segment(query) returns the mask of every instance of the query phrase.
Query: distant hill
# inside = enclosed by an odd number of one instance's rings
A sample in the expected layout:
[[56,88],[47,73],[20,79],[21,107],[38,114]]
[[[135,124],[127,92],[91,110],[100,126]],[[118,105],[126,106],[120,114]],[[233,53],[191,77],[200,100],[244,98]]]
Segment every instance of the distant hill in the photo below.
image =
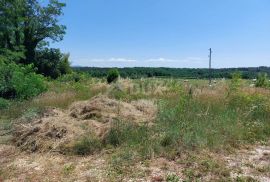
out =
[[[204,79],[209,77],[209,69],[205,68],[168,68],[160,67],[162,68],[139,67],[135,67],[133,68],[118,68],[119,71],[122,77],[126,78],[127,77],[131,78],[152,77],[164,77],[185,78],[195,78]],[[235,72],[239,72],[241,73],[243,78],[246,79],[251,79],[256,78],[256,77],[259,72],[263,72],[268,74],[269,76],[270,74],[270,67],[249,67],[243,68],[245,67],[241,68],[228,68],[212,69],[211,73],[213,78],[231,78],[231,74]],[[85,67],[79,67],[77,66],[72,68],[76,71],[89,73],[91,76],[96,77],[104,77],[108,74],[107,73],[110,68]]]

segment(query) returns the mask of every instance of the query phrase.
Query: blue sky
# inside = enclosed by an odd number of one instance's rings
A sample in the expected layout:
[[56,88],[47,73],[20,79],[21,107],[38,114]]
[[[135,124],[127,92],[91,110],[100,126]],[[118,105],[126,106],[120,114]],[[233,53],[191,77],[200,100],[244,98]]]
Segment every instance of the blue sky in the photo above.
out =
[[188,67],[199,68],[208,66],[208,50],[211,46],[213,50],[213,67],[217,68],[226,67],[270,66],[270,0],[64,0],[67,4],[61,22],[67,26],[67,33],[63,41],[59,43],[55,43],[53,47],[60,47],[62,51],[70,53],[72,65],[106,67],[132,67],[136,66],[167,67]]

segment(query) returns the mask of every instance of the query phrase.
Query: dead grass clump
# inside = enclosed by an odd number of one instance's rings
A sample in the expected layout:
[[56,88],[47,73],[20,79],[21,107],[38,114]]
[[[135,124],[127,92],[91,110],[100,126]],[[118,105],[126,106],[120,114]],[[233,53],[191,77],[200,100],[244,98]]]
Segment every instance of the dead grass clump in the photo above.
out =
[[39,116],[27,122],[18,122],[15,128],[14,141],[18,147],[25,151],[35,152],[38,151],[42,152],[47,151],[65,152],[65,148],[74,145],[85,146],[85,144],[91,143],[89,139],[83,140],[88,142],[81,143],[75,142],[84,136],[90,136],[97,137],[101,142],[112,126],[112,122],[115,120],[119,120],[132,122],[136,124],[148,122],[153,122],[156,115],[156,107],[152,102],[143,100],[135,101],[130,103],[118,101],[102,96],[97,96],[87,101],[83,101],[75,103],[71,106],[69,110],[49,109]]
[[110,122],[115,119],[128,121],[137,123],[148,122],[152,122],[155,117],[156,113],[156,108],[154,104],[150,101],[142,100],[134,101],[130,103],[119,101],[102,96],[97,96],[90,100],[86,101],[78,102],[72,105],[70,109],[70,115],[75,118],[85,120],[91,119],[96,120],[102,123],[106,123]]
[[109,84],[105,83],[99,83],[92,85],[92,87],[90,89],[90,90],[92,93],[92,95],[98,95],[100,93],[105,93],[108,89],[110,86]]
[[228,93],[228,88],[225,86],[219,86],[215,88],[206,87],[198,88],[194,89],[193,93],[192,93],[194,97],[195,98],[206,104],[209,103],[215,103],[224,101],[226,99],[227,91]]
[[52,92],[48,92],[46,93],[41,95],[35,99],[33,101],[33,105],[45,107],[47,106],[52,107],[65,108],[70,104],[76,100],[76,96],[75,92],[64,92],[60,93]]
[[78,134],[84,131],[78,126],[74,120],[68,116],[65,112],[60,110],[54,109],[55,110],[46,111],[41,117],[34,120],[28,123],[20,123],[15,126],[16,131],[14,135],[14,141],[18,147],[25,151],[35,152],[38,151],[57,151],[62,144],[68,143],[78,136]]

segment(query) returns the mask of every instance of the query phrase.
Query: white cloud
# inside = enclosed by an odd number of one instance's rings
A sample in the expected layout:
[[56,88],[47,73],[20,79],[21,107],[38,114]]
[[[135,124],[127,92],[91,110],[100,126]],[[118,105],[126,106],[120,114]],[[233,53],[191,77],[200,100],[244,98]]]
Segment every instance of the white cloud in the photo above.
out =
[[134,62],[138,61],[133,59],[119,58],[111,58],[105,61],[112,62]]
[[145,62],[166,62],[164,63],[169,62],[177,62],[177,60],[164,58],[153,58],[145,60]]
[[205,59],[198,57],[189,57],[182,59],[174,59],[159,57],[161,58],[154,58],[135,60],[137,59],[121,58],[117,58],[111,57],[113,58],[108,58],[104,59],[100,58],[89,59],[85,58],[74,59],[71,58],[73,65],[87,66],[94,67],[196,67],[194,68],[201,67],[207,67],[207,59]]

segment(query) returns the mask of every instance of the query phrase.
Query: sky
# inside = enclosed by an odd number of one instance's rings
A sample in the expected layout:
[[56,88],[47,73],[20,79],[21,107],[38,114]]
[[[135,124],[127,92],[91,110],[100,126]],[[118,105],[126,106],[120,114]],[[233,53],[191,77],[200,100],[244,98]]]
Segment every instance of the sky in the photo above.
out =
[[64,0],[67,5],[64,10],[64,16],[60,17],[60,22],[67,26],[67,31],[63,41],[58,43],[53,43],[53,47],[61,48],[61,51],[70,53],[70,59],[73,65],[79,66],[110,67],[166,67],[189,68],[204,68],[208,67],[208,56],[210,46],[213,50],[212,60],[213,68],[270,66],[270,0]]

